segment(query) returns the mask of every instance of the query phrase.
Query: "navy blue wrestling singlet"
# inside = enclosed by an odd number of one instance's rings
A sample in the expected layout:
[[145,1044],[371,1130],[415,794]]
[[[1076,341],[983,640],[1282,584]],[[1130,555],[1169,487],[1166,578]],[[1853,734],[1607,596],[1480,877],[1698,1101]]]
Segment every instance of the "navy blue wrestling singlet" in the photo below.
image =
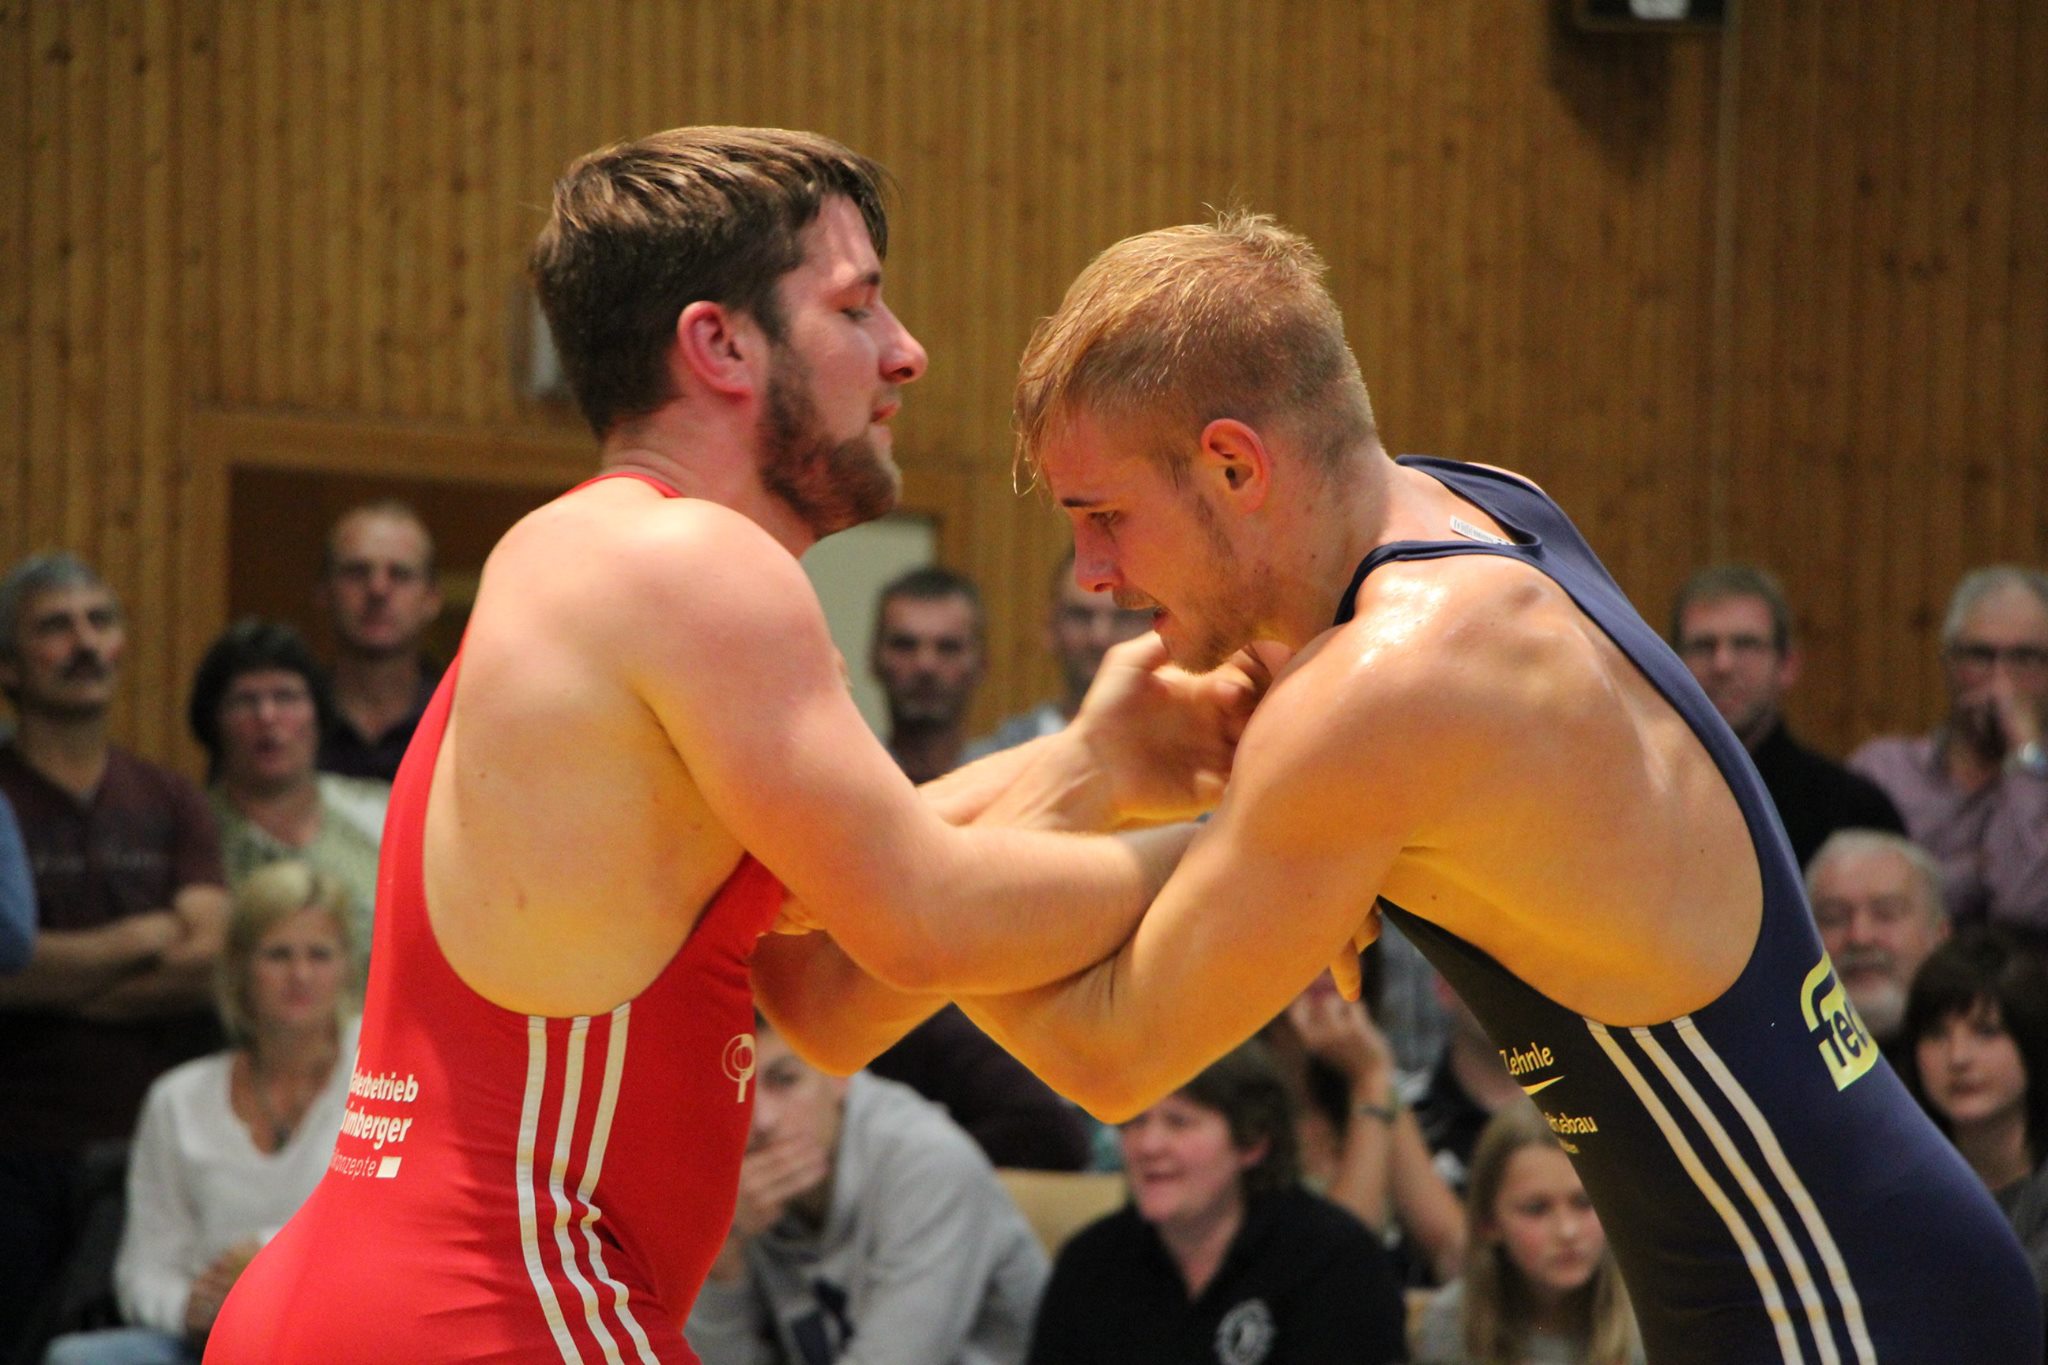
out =
[[1468,554],[1497,554],[1526,564],[1556,582],[1678,711],[1711,755],[1741,808],[1762,873],[1762,921],[1749,962],[1726,992],[1699,1011],[1649,1027],[1612,1027],[1559,1006],[1474,946],[1384,899],[1381,907],[1468,1002],[1571,1155],[1613,1245],[1654,1365],[1837,1365],[2038,1365],[2044,1348],[2041,1303],[2027,1260],[1990,1195],[1880,1057],[1819,942],[1785,833],[1753,764],[1685,667],[1633,608],[1559,507],[1515,476],[1443,460],[1403,457],[1500,522],[1514,543],[1473,540],[1403,542],[1377,547],[1360,565],[1335,623],[1351,620],[1358,585],[1381,564]]

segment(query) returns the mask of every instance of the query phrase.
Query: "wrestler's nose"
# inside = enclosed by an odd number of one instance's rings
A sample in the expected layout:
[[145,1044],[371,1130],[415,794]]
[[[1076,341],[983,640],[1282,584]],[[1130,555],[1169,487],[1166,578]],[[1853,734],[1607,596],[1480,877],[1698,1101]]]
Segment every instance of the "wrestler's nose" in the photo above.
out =
[[899,385],[913,382],[924,375],[928,367],[928,356],[922,345],[894,314],[890,312],[889,319],[893,326],[883,348],[882,361],[884,377],[890,382]]

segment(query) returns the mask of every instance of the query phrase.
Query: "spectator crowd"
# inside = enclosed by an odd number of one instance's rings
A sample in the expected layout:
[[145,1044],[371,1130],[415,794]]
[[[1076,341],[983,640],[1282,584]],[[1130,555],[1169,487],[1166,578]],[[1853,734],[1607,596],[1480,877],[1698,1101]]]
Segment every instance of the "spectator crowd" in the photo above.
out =
[[[1642,1361],[1626,1291],[1566,1150],[1463,1005],[1414,949],[1390,934],[1365,955],[1366,1000],[1346,1001],[1326,976],[1244,1046],[1120,1127],[1103,1126],[1051,1090],[949,1006],[850,1079],[816,1070],[757,1018],[752,1126],[732,1228],[686,1327],[706,1365],[979,1365],[1628,1362]],[[243,618],[212,643],[190,684],[186,718],[207,759],[205,788],[110,741],[127,632],[120,602],[90,564],[60,551],[27,558],[0,578],[0,682],[13,716],[0,745],[0,1252],[0,1365],[194,1362],[235,1276],[320,1179],[344,1117],[361,987],[374,933],[379,843],[392,777],[441,674],[423,644],[442,607],[432,533],[405,504],[379,501],[349,511],[331,527],[316,595],[333,630],[334,657],[324,660],[286,623]],[[1727,564],[1691,577],[1671,605],[1669,643],[1761,773],[1805,877],[1819,937],[1867,1035],[2004,1209],[2043,1278],[2048,1264],[2048,574],[2004,565],[1967,574],[1940,629],[1947,708],[1922,734],[1873,737],[1840,762],[1794,737],[1783,708],[1803,669],[1794,611],[1771,574]],[[1111,646],[1148,629],[1149,618],[1075,582],[1069,558],[1050,581],[1043,634],[1060,692],[977,736],[969,718],[989,662],[980,594],[972,580],[936,565],[912,570],[880,592],[868,664],[887,701],[883,743],[916,782],[1067,725]]]

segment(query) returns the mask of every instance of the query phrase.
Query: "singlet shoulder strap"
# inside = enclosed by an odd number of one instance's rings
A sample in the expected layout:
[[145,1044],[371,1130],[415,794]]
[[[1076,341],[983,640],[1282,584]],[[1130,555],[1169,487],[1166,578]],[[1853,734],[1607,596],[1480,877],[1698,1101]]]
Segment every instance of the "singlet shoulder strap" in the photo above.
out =
[[1577,540],[1577,533],[1552,502],[1529,482],[1506,471],[1433,457],[1398,456],[1396,464],[1428,473],[1455,493],[1488,514],[1509,533],[1505,541],[1454,516],[1450,528],[1460,534],[1455,538],[1390,542],[1373,548],[1360,562],[1340,600],[1333,625],[1341,626],[1353,619],[1358,591],[1368,575],[1388,562],[1437,558],[1468,554],[1492,554],[1544,566],[1549,541]]
[[678,490],[660,479],[644,471],[629,469],[615,469],[601,472],[579,483],[567,491],[564,496],[575,493],[605,480],[620,478],[632,478],[647,484],[667,498],[678,498],[683,496]]

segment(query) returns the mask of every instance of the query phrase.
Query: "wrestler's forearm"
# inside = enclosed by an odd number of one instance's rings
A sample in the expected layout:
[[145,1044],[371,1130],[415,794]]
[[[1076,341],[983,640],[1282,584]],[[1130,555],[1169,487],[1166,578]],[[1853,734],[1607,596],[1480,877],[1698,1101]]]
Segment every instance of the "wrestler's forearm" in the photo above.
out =
[[[897,971],[895,985],[861,965],[830,932],[768,936],[759,941],[754,962],[755,994],[763,1009],[807,1059],[824,1070],[844,1074],[859,1069],[936,1011],[952,990],[1022,989],[1056,980],[1111,955],[1128,938],[1151,895],[1168,876],[1194,832],[1189,826],[1126,835],[1122,847],[1140,869],[1127,905],[1065,907],[1053,915],[1050,932],[1035,926],[1030,915],[996,912],[970,917],[959,904],[945,903],[938,912],[944,922],[922,928],[924,936],[950,945],[946,955]],[[853,940],[862,952],[901,930],[871,936],[842,918],[833,931]]]
[[991,754],[921,786],[918,791],[947,822],[959,825],[982,822],[1020,827],[1070,831],[1099,831],[1111,828],[1115,818],[1107,783],[1076,735],[1062,732]]
[[943,996],[897,991],[861,968],[825,933],[767,936],[758,941],[753,962],[754,995],[764,1013],[801,1056],[823,1071],[844,1075],[862,1068],[946,1003]]
[[[922,914],[924,935],[933,959],[896,985],[905,989],[943,992],[948,995],[1014,993],[1064,979],[1113,956],[1126,944],[1193,837],[1195,826],[1181,825],[1109,836],[1036,835],[1030,850],[1043,853],[1044,863],[1019,862],[1007,876],[998,873],[975,894],[939,895],[927,901]],[[1030,859],[1006,842],[997,846],[996,858]],[[990,889],[1006,882],[1013,888],[1008,894]]]
[[1135,1042],[1121,1036],[1132,1022],[1115,1008],[1114,964],[1103,963],[1048,986],[1003,995],[961,996],[956,1003],[978,1027],[1053,1089],[1105,1122],[1120,1122],[1144,1106],[1142,1100],[1125,1105],[1129,1098],[1126,1060],[1135,1050]]
[[1228,1047],[1204,1043],[1189,1016],[1203,1007],[1191,999],[1178,1011],[1157,1011],[1134,990],[1126,958],[1120,957],[1048,986],[1000,995],[960,997],[961,1010],[986,1034],[1056,1091],[1107,1124],[1123,1123],[1185,1083]]

